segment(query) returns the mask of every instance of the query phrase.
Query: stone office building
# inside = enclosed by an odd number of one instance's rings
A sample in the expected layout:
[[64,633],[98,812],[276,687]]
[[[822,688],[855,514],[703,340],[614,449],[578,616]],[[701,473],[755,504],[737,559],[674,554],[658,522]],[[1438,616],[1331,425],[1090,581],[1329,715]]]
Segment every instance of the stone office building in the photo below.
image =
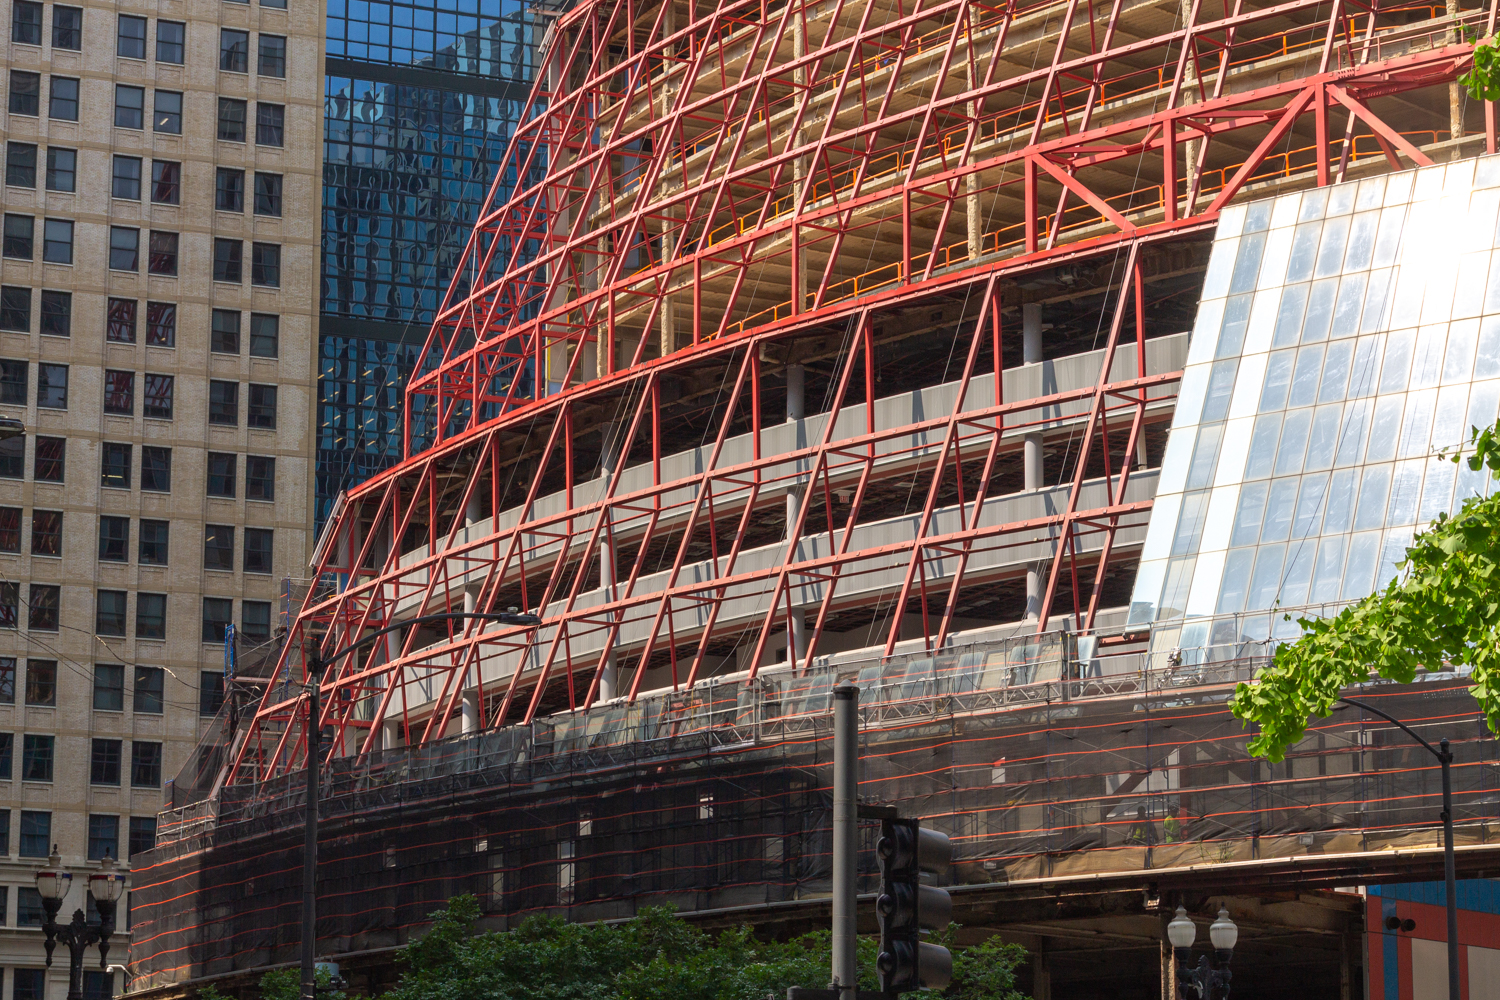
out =
[[[294,0],[130,0],[120,3],[5,0],[0,136],[5,156],[3,259],[0,263],[0,415],[24,421],[25,434],[0,444],[0,952],[5,1000],[61,995],[67,960],[45,973],[34,872],[54,844],[75,872],[108,854],[124,861],[152,845],[163,791],[223,698],[224,626],[234,623],[245,645],[269,639],[276,627],[282,578],[301,575],[309,543],[309,473],[322,126],[322,10]],[[91,995],[124,989],[123,976],[91,971],[86,985]],[[79,878],[62,915],[88,903]],[[128,950],[120,937],[110,958],[123,964]]]

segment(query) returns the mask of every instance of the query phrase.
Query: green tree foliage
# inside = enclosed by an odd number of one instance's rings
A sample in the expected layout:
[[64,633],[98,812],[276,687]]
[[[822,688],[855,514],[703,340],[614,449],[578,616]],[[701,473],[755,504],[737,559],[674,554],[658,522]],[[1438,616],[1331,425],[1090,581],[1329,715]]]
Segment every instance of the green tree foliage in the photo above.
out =
[[[1426,530],[1418,533],[1399,568],[1401,574],[1383,589],[1328,619],[1298,619],[1304,635],[1277,649],[1273,661],[1252,683],[1239,685],[1229,704],[1237,717],[1260,726],[1260,732],[1249,744],[1250,752],[1277,761],[1303,736],[1309,716],[1327,717],[1345,687],[1369,680],[1372,674],[1403,683],[1412,682],[1419,669],[1441,670],[1450,665],[1470,668],[1472,691],[1493,732],[1500,733],[1500,531],[1500,493],[1468,499],[1453,518],[1441,513]],[[1473,428],[1473,454],[1449,459],[1466,462],[1474,472],[1487,467],[1492,478],[1500,479],[1500,425],[1483,430]]]
[[[785,942],[758,942],[746,926],[711,935],[694,927],[667,909],[647,909],[636,918],[617,924],[574,925],[553,917],[530,917],[512,932],[471,933],[480,912],[472,896],[459,896],[435,914],[430,932],[403,951],[404,973],[398,987],[382,996],[391,1000],[763,1000],[784,997],[789,986],[827,986],[830,948],[826,930]],[[955,985],[940,996],[955,1000],[1024,1000],[1014,988],[1015,968],[1026,958],[1023,948],[994,941],[955,952]],[[875,989],[875,942],[860,940],[861,988]]]
[[1500,98],[1500,50],[1496,46],[1496,39],[1492,37],[1475,45],[1473,52],[1473,62],[1469,70],[1459,77],[1459,81],[1474,99],[1494,101]]
[[[300,968],[291,967],[272,970],[264,974],[259,981],[259,995],[262,1000],[300,1000]],[[326,970],[319,970],[316,974],[317,984],[324,991],[318,995],[326,1000],[346,1000],[342,992],[327,991],[332,978]],[[197,1000],[233,1000],[210,984],[197,990]]]

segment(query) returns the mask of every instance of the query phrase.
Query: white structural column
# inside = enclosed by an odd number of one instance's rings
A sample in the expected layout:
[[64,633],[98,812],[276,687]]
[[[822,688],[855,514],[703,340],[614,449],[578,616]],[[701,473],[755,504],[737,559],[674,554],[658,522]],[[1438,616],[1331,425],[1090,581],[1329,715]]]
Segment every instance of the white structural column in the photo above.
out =
[[[804,393],[805,371],[803,366],[794,364],[787,367],[787,384],[786,417],[788,423],[799,423],[805,418]],[[787,661],[794,666],[806,652],[806,632],[805,610],[794,605],[789,612],[787,639]],[[786,526],[788,541],[791,542],[805,489],[794,486],[789,488],[786,497]]]
[[[478,687],[464,690],[461,702],[461,732],[468,735],[481,729]],[[481,582],[468,582],[463,588],[463,609],[465,613],[472,614],[478,612],[482,586]],[[465,528],[472,532],[483,518],[483,507],[476,491],[468,500],[465,511]],[[462,628],[474,627],[483,629],[467,619],[459,623]],[[477,677],[465,678],[468,684],[477,681]]]
[[[612,602],[615,597],[615,552],[612,533],[607,524],[599,536],[600,586],[605,589],[605,602]],[[602,450],[600,457],[600,475],[604,490],[608,488],[618,461],[615,425],[606,421],[601,427]],[[612,646],[606,651],[604,668],[600,677],[598,697],[601,702],[616,698],[618,690],[618,668],[615,650]],[[606,506],[601,511],[601,517],[609,510]]]
[[[1043,361],[1041,304],[1027,303],[1022,305],[1023,364],[1039,364]],[[1024,435],[1024,490],[1036,490],[1042,488],[1043,436],[1040,430]],[[1034,563],[1027,568],[1026,587],[1026,619],[1033,620],[1039,615],[1041,604],[1041,564]]]

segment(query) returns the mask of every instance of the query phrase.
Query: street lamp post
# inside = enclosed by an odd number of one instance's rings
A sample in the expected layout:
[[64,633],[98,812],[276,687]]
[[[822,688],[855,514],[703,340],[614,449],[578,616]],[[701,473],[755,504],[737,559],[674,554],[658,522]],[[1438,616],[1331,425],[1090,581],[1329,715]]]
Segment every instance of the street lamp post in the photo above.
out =
[[[1181,1000],[1227,1000],[1230,992],[1231,972],[1229,966],[1238,935],[1238,928],[1230,918],[1226,908],[1221,908],[1216,919],[1210,927],[1210,939],[1218,964],[1216,969],[1207,955],[1201,956],[1198,966],[1190,967],[1191,949],[1196,936],[1196,923],[1186,915],[1185,907],[1178,905],[1176,914],[1167,927],[1168,938],[1173,948],[1179,971],[1178,993]],[[1190,998],[1188,992],[1191,987],[1195,996]]]
[[88,890],[100,918],[97,928],[89,926],[83,909],[76,908],[68,925],[59,926],[55,920],[72,883],[72,873],[63,867],[60,855],[55,846],[46,867],[35,873],[36,886],[43,903],[45,918],[42,928],[45,936],[46,964],[50,969],[56,942],[60,940],[67,945],[70,955],[68,1000],[83,1000],[83,965],[87,946],[97,944],[101,969],[108,969],[109,938],[113,935],[116,906],[125,889],[126,873],[117,868],[115,861],[106,855],[100,862],[99,868],[89,875]]
[[1363,702],[1348,698],[1339,698],[1340,702],[1371,713],[1395,725],[1435,757],[1440,762],[1442,797],[1442,811],[1440,815],[1444,833],[1444,863],[1446,898],[1448,978],[1449,1000],[1460,1000],[1460,972],[1458,946],[1456,892],[1456,866],[1454,848],[1453,815],[1450,766],[1453,758],[1448,739],[1442,738],[1436,748],[1401,721],[1381,710]]
[[[321,681],[328,665],[391,632],[433,622],[472,619],[533,628],[541,623],[541,617],[512,608],[505,612],[488,613],[474,612],[441,613],[416,617],[372,632],[326,658],[315,644],[305,658],[307,676],[308,720],[306,727],[306,793],[301,956],[301,1000],[316,1000],[320,991],[316,981],[316,879],[319,807],[318,764],[321,752],[320,742]],[[343,981],[336,977],[326,991],[335,992],[344,989]]]

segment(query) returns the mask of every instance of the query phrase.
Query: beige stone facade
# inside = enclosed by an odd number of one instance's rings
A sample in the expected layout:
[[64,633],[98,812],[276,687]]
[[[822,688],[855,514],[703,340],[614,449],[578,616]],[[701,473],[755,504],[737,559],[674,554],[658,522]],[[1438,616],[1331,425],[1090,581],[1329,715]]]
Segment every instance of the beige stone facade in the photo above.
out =
[[[4,1000],[34,996],[43,955],[40,930],[25,925],[41,843],[53,841],[76,873],[108,846],[113,820],[115,856],[130,862],[132,818],[139,850],[163,801],[163,785],[184,764],[206,723],[214,676],[223,670],[223,643],[209,641],[226,609],[248,644],[277,627],[282,579],[303,574],[309,550],[322,132],[322,4],[184,0],[54,3],[3,2],[5,67],[0,68],[0,134],[6,158],[4,259],[0,259],[0,415],[25,421],[25,451],[0,452],[0,816],[0,885],[5,887],[0,953]],[[66,949],[60,949],[45,995],[60,998],[66,990]],[[86,902],[81,877],[65,903],[63,918]],[[59,587],[56,622],[48,620],[49,587]],[[110,960],[125,963],[127,937],[119,936]],[[116,971],[112,990],[128,986]]]

